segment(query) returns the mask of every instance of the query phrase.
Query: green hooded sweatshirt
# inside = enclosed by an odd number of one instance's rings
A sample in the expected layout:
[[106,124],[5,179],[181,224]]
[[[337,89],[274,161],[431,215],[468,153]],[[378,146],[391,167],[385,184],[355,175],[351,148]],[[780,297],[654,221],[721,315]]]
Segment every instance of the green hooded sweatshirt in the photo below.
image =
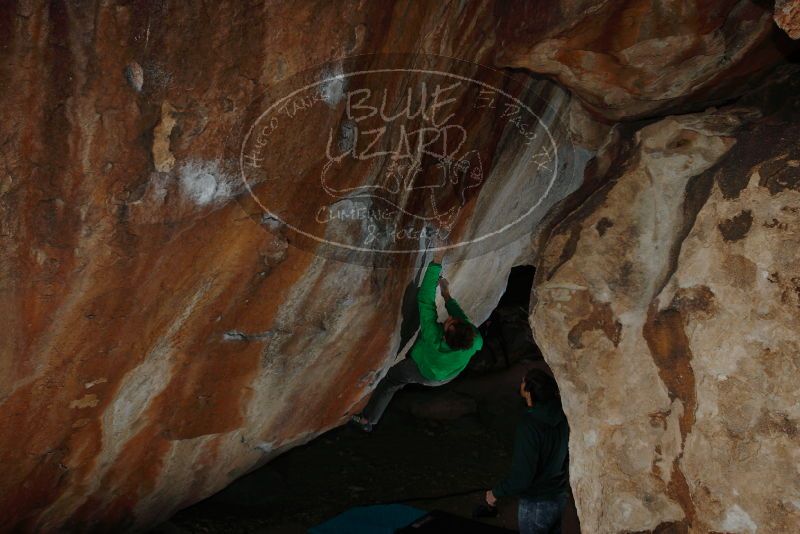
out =
[[482,347],[483,341],[481,335],[468,318],[457,302],[452,298],[446,301],[445,306],[451,316],[462,319],[471,325],[475,331],[475,336],[471,347],[464,349],[451,349],[444,340],[444,329],[442,324],[438,322],[438,316],[435,300],[436,290],[442,267],[437,263],[431,262],[427,268],[417,296],[420,318],[420,333],[411,350],[411,357],[416,363],[421,374],[428,379],[439,381],[446,380],[460,373],[466,366],[473,355]]
[[517,428],[512,464],[512,471],[509,477],[492,490],[495,496],[500,497],[517,495],[533,500],[551,500],[568,491],[568,468],[567,463],[569,428],[559,398],[550,401],[536,402],[533,407],[528,408]]

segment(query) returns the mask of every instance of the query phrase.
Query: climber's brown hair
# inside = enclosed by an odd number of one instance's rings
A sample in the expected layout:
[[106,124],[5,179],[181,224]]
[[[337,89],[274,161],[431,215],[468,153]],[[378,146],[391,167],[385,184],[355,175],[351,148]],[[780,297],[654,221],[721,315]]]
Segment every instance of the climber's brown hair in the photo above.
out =
[[473,327],[469,324],[461,319],[455,318],[451,327],[445,330],[444,338],[448,346],[454,349],[461,350],[469,348],[472,346],[475,334]]

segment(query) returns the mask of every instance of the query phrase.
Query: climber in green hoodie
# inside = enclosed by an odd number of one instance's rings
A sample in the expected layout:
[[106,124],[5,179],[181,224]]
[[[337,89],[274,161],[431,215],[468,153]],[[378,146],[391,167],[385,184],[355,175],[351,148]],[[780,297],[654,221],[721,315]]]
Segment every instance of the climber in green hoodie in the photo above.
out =
[[488,506],[494,507],[497,499],[508,496],[519,496],[518,521],[521,534],[560,533],[561,516],[568,496],[568,450],[569,428],[562,409],[555,380],[543,371],[535,368],[527,372],[520,385],[520,393],[528,407],[517,428],[510,476],[485,493]]
[[[450,294],[448,281],[441,277],[443,251],[438,251],[428,265],[417,295],[420,320],[419,334],[410,352],[410,356],[392,367],[378,385],[369,402],[361,414],[352,416],[352,422],[368,433],[380,419],[394,394],[408,384],[413,383],[429,386],[443,385],[456,377],[467,365],[470,359],[482,346],[483,340],[477,329],[471,322],[458,303]],[[435,299],[437,283],[441,290],[449,316],[443,323],[439,323]]]

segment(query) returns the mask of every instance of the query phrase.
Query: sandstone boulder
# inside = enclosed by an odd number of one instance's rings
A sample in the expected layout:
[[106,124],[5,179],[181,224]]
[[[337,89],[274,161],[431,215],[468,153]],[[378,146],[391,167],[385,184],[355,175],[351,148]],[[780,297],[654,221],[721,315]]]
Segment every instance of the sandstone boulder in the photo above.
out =
[[[754,84],[781,57],[785,36],[774,24],[772,10],[765,4],[748,0],[730,0],[715,2],[681,2],[662,0],[644,2],[637,0],[616,1],[563,0],[552,2],[523,2],[506,4],[513,15],[505,18],[501,33],[504,43],[495,60],[500,65],[525,68],[537,73],[550,75],[573,92],[596,115],[614,120],[644,117],[698,107],[698,103],[725,99],[742,93]],[[791,2],[776,11],[791,28]]]
[[776,0],[774,10],[775,14],[774,17],[776,22],[792,39],[796,39],[800,38],[800,3],[796,0]]
[[[583,529],[590,532],[648,531],[739,532],[791,532],[800,521],[798,502],[800,446],[797,373],[798,361],[800,234],[800,168],[798,99],[794,96],[777,112],[760,118],[756,109],[727,109],[663,119],[638,131],[631,156],[608,183],[558,226],[549,240],[539,263],[531,323],[537,340],[559,383],[571,428],[571,479]],[[783,94],[797,95],[797,76]]]

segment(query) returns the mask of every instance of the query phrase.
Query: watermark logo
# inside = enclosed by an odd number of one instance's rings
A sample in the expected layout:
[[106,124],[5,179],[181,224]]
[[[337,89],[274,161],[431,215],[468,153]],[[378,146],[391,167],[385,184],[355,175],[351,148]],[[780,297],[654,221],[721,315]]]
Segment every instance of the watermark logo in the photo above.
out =
[[[487,253],[530,229],[529,218],[551,190],[568,154],[560,144],[558,118],[537,93],[535,85],[515,83],[501,72],[470,63],[441,57],[372,55],[350,58],[301,73],[271,88],[251,110],[239,157],[242,180],[261,220],[284,229],[293,243],[344,261],[389,264],[437,244],[459,250],[462,257]],[[514,187],[531,198],[514,198]],[[487,195],[506,195],[494,200]]]

